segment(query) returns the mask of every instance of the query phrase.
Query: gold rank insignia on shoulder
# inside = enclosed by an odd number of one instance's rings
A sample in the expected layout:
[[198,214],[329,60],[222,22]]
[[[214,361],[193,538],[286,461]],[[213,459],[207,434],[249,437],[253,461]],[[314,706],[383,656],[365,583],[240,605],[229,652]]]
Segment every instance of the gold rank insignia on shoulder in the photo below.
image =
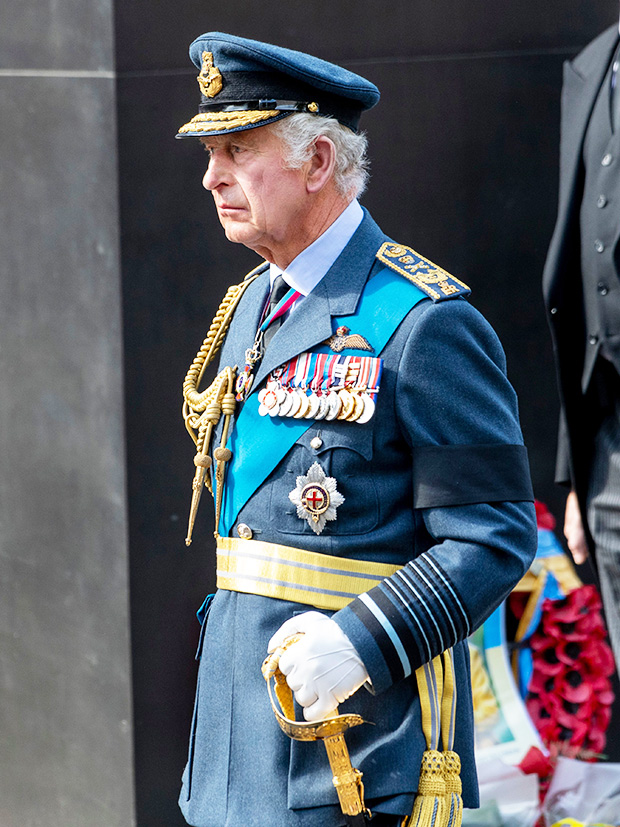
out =
[[346,349],[356,349],[373,352],[374,348],[370,344],[367,339],[359,334],[351,334],[349,328],[345,326],[341,326],[336,329],[336,333],[327,339],[324,343],[333,351],[338,353]]
[[471,292],[468,286],[409,247],[385,241],[377,252],[376,258],[396,272],[405,277],[435,301],[443,300],[467,295]]
[[201,92],[205,96],[210,98],[215,96],[221,91],[223,84],[222,77],[219,69],[214,66],[213,55],[211,52],[203,51],[202,56],[202,67],[200,73],[197,77]]

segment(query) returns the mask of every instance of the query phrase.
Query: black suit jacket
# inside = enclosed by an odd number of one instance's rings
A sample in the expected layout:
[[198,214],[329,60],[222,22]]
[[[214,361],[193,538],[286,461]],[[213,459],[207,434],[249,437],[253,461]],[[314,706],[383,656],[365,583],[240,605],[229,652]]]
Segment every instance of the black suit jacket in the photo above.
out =
[[561,105],[560,182],[558,215],[546,262],[543,279],[543,292],[553,340],[561,402],[561,413],[556,471],[556,481],[572,486],[576,490],[583,514],[587,490],[594,437],[600,421],[600,413],[591,397],[582,395],[581,382],[584,364],[585,335],[586,331],[581,283],[579,214],[584,180],[582,153],[585,134],[596,98],[618,41],[618,26],[614,25],[597,37],[572,61],[565,63]]

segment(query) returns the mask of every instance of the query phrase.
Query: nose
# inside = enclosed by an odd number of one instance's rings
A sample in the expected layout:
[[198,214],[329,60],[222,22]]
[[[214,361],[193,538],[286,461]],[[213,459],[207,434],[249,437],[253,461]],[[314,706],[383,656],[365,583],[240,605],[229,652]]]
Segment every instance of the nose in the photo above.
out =
[[202,183],[204,188],[209,191],[213,191],[223,184],[227,183],[227,177],[224,153],[212,152]]

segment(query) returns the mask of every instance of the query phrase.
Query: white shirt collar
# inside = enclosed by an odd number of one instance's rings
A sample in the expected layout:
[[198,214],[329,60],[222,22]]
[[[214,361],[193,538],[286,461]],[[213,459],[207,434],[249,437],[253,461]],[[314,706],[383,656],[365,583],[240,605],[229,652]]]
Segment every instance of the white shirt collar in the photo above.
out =
[[275,265],[270,263],[270,281],[272,285],[275,278],[281,274],[288,285],[298,291],[304,296],[308,295],[329,270],[349,241],[363,219],[363,210],[355,198],[331,225],[310,245],[301,252],[283,272]]

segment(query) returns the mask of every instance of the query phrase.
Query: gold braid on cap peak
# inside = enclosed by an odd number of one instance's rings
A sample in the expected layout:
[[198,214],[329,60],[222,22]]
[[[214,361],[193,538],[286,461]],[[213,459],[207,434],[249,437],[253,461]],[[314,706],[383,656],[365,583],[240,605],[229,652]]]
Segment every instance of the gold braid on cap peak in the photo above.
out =
[[282,114],[279,110],[232,110],[234,111],[205,112],[197,115],[179,129],[179,134],[184,134],[200,132],[209,132],[239,128],[259,123]]
[[[242,283],[230,286],[213,319],[207,335],[186,375],[183,385],[183,416],[186,428],[197,448],[194,463],[196,468],[192,486],[192,499],[186,544],[190,545],[192,532],[203,486],[213,493],[211,478],[208,470],[212,462],[209,453],[212,432],[222,413],[225,417],[221,445],[214,453],[217,464],[216,476],[220,482],[224,472],[224,464],[230,459],[229,452],[225,447],[230,421],[236,406],[234,392],[235,368],[225,367],[204,391],[198,391],[206,367],[212,362],[221,347],[237,306],[244,292],[264,268],[260,267],[248,274]],[[216,503],[216,529],[218,523],[221,500],[221,494]],[[218,485],[218,496],[222,486]]]

